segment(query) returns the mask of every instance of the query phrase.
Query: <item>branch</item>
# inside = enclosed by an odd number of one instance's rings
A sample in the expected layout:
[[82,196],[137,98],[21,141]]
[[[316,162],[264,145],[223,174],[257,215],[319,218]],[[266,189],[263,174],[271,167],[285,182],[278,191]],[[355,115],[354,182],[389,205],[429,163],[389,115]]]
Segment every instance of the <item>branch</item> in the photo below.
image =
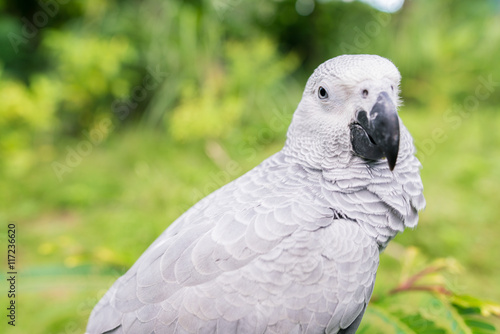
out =
[[415,285],[416,282],[423,277],[434,272],[442,270],[444,268],[441,266],[432,266],[424,269],[414,275],[410,277],[405,281],[403,282],[397,287],[388,292],[389,294],[393,294],[405,291],[416,291],[414,290],[423,291],[430,291],[444,294],[449,295],[453,295],[450,291],[445,288],[441,286],[435,286]]
[[394,294],[402,292],[411,291],[426,291],[433,292],[450,296],[454,294],[453,293],[445,288],[445,287],[437,285],[413,285],[411,286],[403,286],[405,287],[400,286],[390,291],[389,294]]

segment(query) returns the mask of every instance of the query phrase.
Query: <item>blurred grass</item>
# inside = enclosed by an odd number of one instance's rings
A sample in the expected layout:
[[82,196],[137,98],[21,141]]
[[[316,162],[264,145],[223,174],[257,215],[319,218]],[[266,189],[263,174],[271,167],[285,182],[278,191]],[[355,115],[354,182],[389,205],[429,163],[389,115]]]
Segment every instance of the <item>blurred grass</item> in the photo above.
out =
[[498,190],[500,186],[500,136],[497,130],[500,120],[500,115],[496,109],[482,108],[463,121],[460,127],[453,129],[444,121],[441,115],[425,113],[411,110],[403,114],[403,118],[413,135],[418,145],[426,140],[433,129],[442,128],[447,138],[441,143],[436,143],[435,151],[426,155],[422,146],[418,154],[423,164],[422,176],[425,188],[424,192],[428,203],[426,209],[421,215],[418,229],[413,233],[404,233],[399,240],[405,244],[415,244],[428,254],[438,257],[454,256],[466,266],[468,274],[461,278],[461,289],[474,291],[483,296],[500,300],[500,287],[497,282],[500,275],[500,262],[495,260],[500,251],[498,240],[500,233],[499,215],[500,211]]

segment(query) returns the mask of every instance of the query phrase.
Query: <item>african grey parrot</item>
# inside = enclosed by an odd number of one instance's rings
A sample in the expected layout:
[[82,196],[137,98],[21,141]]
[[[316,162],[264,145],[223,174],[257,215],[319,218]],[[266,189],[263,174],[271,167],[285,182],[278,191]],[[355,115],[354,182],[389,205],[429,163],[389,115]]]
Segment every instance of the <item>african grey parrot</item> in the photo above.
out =
[[118,279],[93,310],[87,328],[89,333],[354,333],[358,327],[373,290],[380,253],[397,233],[417,225],[418,211],[424,208],[423,188],[419,172],[421,165],[414,155],[415,151],[411,136],[397,115],[400,74],[391,61],[375,55],[344,55],[329,60],[319,66],[309,79],[288,131],[284,148],[244,175],[201,200],[174,222],[145,252],[127,273]]

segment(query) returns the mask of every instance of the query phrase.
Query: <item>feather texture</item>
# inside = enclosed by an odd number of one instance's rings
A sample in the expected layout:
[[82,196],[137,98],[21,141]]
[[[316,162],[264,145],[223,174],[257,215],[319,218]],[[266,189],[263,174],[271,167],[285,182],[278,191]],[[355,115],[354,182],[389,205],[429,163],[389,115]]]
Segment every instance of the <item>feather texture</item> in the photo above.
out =
[[309,79],[303,98],[294,116],[284,149],[274,155],[246,174],[203,199],[180,217],[150,246],[129,271],[114,284],[93,310],[87,328],[88,333],[320,333],[355,332],[372,293],[379,259],[379,253],[397,233],[417,225],[418,213],[425,205],[419,173],[420,164],[415,157],[411,136],[401,122],[401,141],[396,169],[391,172],[384,161],[368,161],[354,154],[350,145],[348,125],[355,115],[354,102],[340,95],[338,106],[347,115],[326,121],[320,105],[315,105],[316,94],[310,94],[319,83],[332,82],[348,90],[367,80],[399,84],[399,74],[391,62],[376,56],[346,56],[333,59],[321,65]]

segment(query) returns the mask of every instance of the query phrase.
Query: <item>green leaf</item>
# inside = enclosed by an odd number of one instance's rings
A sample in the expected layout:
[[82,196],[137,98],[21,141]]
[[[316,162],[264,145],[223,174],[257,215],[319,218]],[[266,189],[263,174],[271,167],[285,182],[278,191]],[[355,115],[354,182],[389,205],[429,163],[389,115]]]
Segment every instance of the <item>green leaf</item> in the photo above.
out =
[[465,320],[466,324],[473,330],[479,330],[494,331],[497,329],[492,324],[482,321],[475,319],[469,319]]
[[406,315],[400,315],[401,320],[409,326],[413,330],[418,333],[435,334],[446,334],[445,330],[437,326],[434,322],[424,318],[420,314],[416,314]]
[[471,329],[467,325],[464,319],[445,297],[440,295],[434,295],[429,298],[427,304],[421,311],[422,316],[433,321],[439,326],[445,328],[449,332],[459,334],[473,334]]
[[452,303],[461,307],[462,308],[476,308],[480,310],[481,315],[486,316],[492,315],[500,316],[500,304],[495,303],[490,301],[482,300],[472,296],[466,295],[454,295],[451,300]]
[[383,333],[406,334],[418,334],[397,317],[388,312],[384,309],[370,304],[366,312],[369,318],[375,323],[381,322],[381,325],[385,327]]
[[459,305],[455,304],[453,304],[453,305],[462,316],[479,315],[481,314],[481,312],[480,308],[476,307],[467,307],[465,308]]

